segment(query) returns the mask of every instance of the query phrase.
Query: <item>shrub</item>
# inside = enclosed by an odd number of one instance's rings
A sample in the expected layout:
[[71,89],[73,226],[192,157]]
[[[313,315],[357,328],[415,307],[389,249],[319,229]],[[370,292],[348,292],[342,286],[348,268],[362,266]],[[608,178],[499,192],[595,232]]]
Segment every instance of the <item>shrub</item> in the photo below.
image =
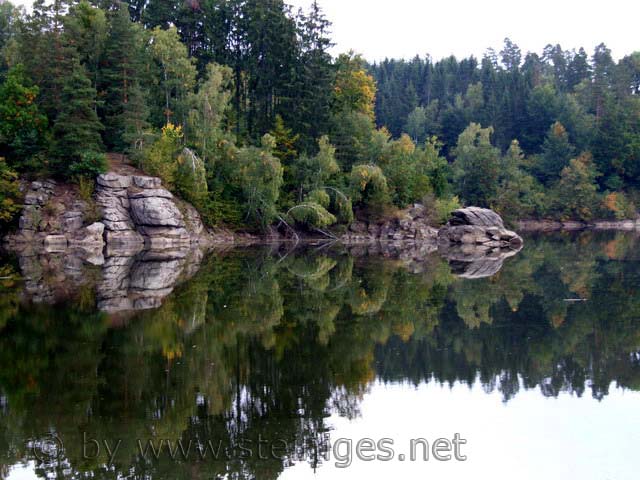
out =
[[93,151],[89,151],[82,154],[80,160],[72,164],[69,168],[70,173],[75,177],[83,177],[93,179],[100,174],[105,172],[108,168],[107,160],[105,154]]
[[0,228],[12,222],[17,213],[20,211],[20,198],[21,196],[16,172],[11,169],[6,163],[4,158],[0,157]]
[[147,174],[160,177],[165,186],[172,190],[174,186],[178,165],[177,158],[183,136],[182,127],[168,123],[162,130],[161,135],[148,147],[144,151],[141,158],[141,167]]

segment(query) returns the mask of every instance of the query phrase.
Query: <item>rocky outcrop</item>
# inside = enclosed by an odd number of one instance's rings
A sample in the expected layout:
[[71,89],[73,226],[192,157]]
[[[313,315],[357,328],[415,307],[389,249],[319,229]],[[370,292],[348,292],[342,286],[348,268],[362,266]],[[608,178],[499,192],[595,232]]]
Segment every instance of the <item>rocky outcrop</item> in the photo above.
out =
[[395,218],[381,222],[369,222],[357,221],[353,222],[346,233],[339,239],[346,244],[363,244],[379,242],[418,243],[435,243],[437,236],[437,230],[429,225],[426,208],[419,204],[414,204],[411,208],[404,210]]
[[517,249],[521,246],[523,242],[521,237],[512,231],[505,229],[502,218],[492,210],[475,207],[467,207],[453,212],[449,221],[438,233],[438,243],[445,245],[458,245],[462,244],[473,245],[485,250],[506,248]]
[[28,250],[53,253],[57,252],[76,251],[76,256],[85,256],[95,261],[95,256],[100,254],[104,245],[103,236],[104,225],[100,223],[93,223],[87,226],[87,205],[70,192],[66,186],[60,185],[53,180],[31,182],[22,186],[25,194],[23,208],[19,221],[19,231],[5,238],[5,241],[11,250]]
[[11,250],[21,250],[31,248],[38,251],[59,252],[74,248],[89,250],[102,250],[106,244],[110,251],[125,252],[132,255],[145,249],[157,249],[186,248],[194,244],[207,245],[213,241],[204,227],[197,211],[190,205],[173,197],[169,191],[163,188],[159,178],[136,175],[126,175],[110,172],[97,177],[94,199],[99,222],[90,222],[92,206],[80,200],[74,186],[58,184],[54,180],[36,181],[24,185],[25,199],[18,232],[4,239]]
[[210,240],[197,212],[192,206],[178,200],[167,190],[163,188],[159,178],[137,175],[120,175],[113,172],[98,176],[97,201],[102,209],[103,222],[107,231],[105,239],[108,246],[120,250],[165,249],[184,248],[194,244],[208,244]]

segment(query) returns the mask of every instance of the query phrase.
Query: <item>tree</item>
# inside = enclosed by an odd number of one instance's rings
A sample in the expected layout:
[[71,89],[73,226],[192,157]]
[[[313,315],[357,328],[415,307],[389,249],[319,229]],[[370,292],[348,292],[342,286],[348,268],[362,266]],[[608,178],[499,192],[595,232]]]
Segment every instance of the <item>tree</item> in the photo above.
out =
[[103,147],[100,133],[103,127],[95,111],[96,92],[87,76],[85,68],[80,64],[78,57],[74,56],[69,61],[69,70],[64,79],[61,101],[61,108],[53,126],[53,135],[54,143],[53,148],[54,158],[52,165],[55,172],[62,175],[70,175],[74,164],[82,161],[84,154],[90,152],[98,153],[102,151]]
[[197,93],[191,94],[189,98],[190,108],[187,125],[187,142],[195,148],[203,162],[208,168],[212,169],[215,153],[218,149],[218,143],[223,136],[225,119],[232,96],[232,72],[230,68],[213,63],[207,66],[206,76],[200,84]]
[[107,146],[117,151],[128,151],[142,147],[143,132],[149,129],[148,119],[150,113],[147,103],[149,99],[148,92],[142,88],[142,73],[145,69],[147,51],[143,48],[146,35],[137,24],[131,23],[127,4],[118,2],[116,11],[110,12],[107,37],[105,42],[104,53],[99,72],[99,92],[104,101],[98,112],[104,119],[105,127],[104,138]]
[[33,158],[44,149],[48,122],[46,116],[41,114],[36,101],[39,91],[38,86],[28,86],[24,69],[22,65],[17,65],[9,70],[6,80],[0,87],[0,153],[8,159],[10,165],[20,170],[30,168],[38,169],[43,166],[32,163]]
[[385,177],[381,168],[374,165],[357,165],[353,167],[350,176],[350,184],[351,196],[354,206],[364,210],[369,214],[375,217],[384,213],[384,209],[390,202],[390,195],[386,177]]
[[514,139],[505,155],[501,157],[499,169],[498,187],[493,206],[498,213],[507,221],[530,217],[540,212],[542,201],[540,189],[534,178],[525,171],[526,161],[518,141]]
[[426,109],[423,107],[416,107],[408,116],[405,128],[406,133],[412,138],[415,143],[423,142],[427,134],[427,118]]
[[553,194],[556,203],[555,208],[565,219],[575,219],[587,221],[593,219],[597,214],[600,203],[598,198],[596,180],[599,175],[593,163],[591,155],[588,153],[584,153],[570,161],[568,166],[562,170],[560,180],[553,190]]
[[[105,12],[99,8],[95,8],[86,0],[82,0],[69,8],[69,12],[64,18],[64,38],[66,45],[76,49],[79,55],[80,64],[84,65],[93,88],[98,89],[99,64],[103,57],[108,27]],[[125,49],[131,49],[136,44],[128,44]]]
[[292,114],[288,115],[300,136],[300,143],[303,149],[312,151],[316,139],[329,133],[331,118],[331,101],[335,77],[335,71],[329,49],[334,45],[329,37],[329,31],[331,24],[324,15],[317,1],[313,1],[307,14],[300,12],[297,19],[299,41],[299,79],[293,91],[296,100],[292,104]]
[[0,3],[0,78],[4,78],[4,76],[11,65],[7,64],[7,60],[10,51],[15,49],[16,45],[16,40],[19,30],[21,10],[8,1]]
[[376,90],[375,80],[366,71],[363,59],[359,56],[350,53],[340,55],[336,61],[337,70],[332,105],[332,109],[335,113],[348,112],[359,112],[374,120],[374,109]]
[[274,127],[270,133],[274,138],[276,142],[276,147],[273,154],[281,161],[285,169],[285,176],[288,167],[298,155],[296,148],[296,142],[300,139],[300,134],[294,134],[292,129],[285,126],[283,119],[280,115],[276,115]]
[[238,175],[239,183],[243,194],[246,219],[264,228],[270,225],[277,216],[277,203],[283,181],[283,170],[279,160],[272,154],[275,147],[275,139],[266,133],[263,137],[261,147],[247,147],[240,149],[237,155]]
[[196,71],[193,59],[189,59],[186,47],[181,43],[176,27],[171,27],[165,30],[156,27],[152,30],[150,44],[151,54],[158,66],[160,75],[159,87],[162,95],[159,99],[158,106],[162,105],[161,109],[165,124],[174,123],[184,126],[188,110],[187,99],[188,94],[195,85]]
[[556,121],[550,128],[542,147],[542,152],[534,166],[537,176],[545,185],[549,185],[557,180],[561,171],[567,166],[575,151],[574,147],[570,143],[568,135],[563,125]]
[[483,207],[489,207],[494,199],[497,192],[498,171],[500,154],[499,150],[491,144],[492,127],[482,128],[479,124],[471,123],[460,135],[454,152],[455,160],[453,166],[457,191],[466,204]]

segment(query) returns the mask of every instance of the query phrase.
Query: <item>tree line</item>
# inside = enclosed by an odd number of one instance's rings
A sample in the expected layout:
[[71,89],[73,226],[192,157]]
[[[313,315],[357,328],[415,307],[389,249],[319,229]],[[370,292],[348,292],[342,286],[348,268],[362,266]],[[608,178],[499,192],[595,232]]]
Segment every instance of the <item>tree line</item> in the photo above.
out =
[[523,61],[519,48],[508,39],[500,56],[490,50],[483,59],[387,61],[371,65],[352,52],[332,57],[331,24],[315,1],[307,11],[295,11],[281,0],[131,0],[130,4],[116,0],[36,0],[29,13],[4,1],[0,6],[0,155],[0,200],[3,206],[0,221],[9,222],[18,209],[17,175],[34,176],[54,175],[69,181],[92,177],[108,168],[105,152],[123,153],[148,174],[160,176],[166,185],[198,208],[207,224],[256,229],[276,224],[325,233],[344,228],[354,220],[386,217],[415,202],[427,203],[436,224],[461,203],[492,207],[509,218],[544,217],[588,219],[635,217],[634,203],[640,171],[635,165],[640,149],[639,111],[640,53],[615,62],[603,44],[590,60],[585,53],[548,47],[542,55],[527,54]]

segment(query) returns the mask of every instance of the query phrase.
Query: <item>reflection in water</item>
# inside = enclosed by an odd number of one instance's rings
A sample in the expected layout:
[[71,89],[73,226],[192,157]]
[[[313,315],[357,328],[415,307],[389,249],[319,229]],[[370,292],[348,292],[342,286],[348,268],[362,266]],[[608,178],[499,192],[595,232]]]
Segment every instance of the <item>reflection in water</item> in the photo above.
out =
[[[640,308],[637,238],[632,235],[611,235],[595,238],[585,235],[573,238],[559,236],[531,238],[519,254],[506,260],[480,260],[452,257],[451,264],[437,255],[311,247],[291,252],[259,249],[212,254],[202,260],[196,253],[178,257],[110,257],[102,267],[84,268],[62,257],[20,259],[20,266],[28,279],[19,285],[3,266],[0,300],[0,478],[15,464],[32,461],[38,474],[70,478],[89,473],[98,477],[194,478],[239,477],[275,478],[296,459],[319,467],[327,444],[329,415],[358,418],[361,402],[375,381],[414,383],[480,383],[486,391],[499,391],[506,403],[522,389],[539,388],[543,395],[556,396],[562,391],[605,398],[613,381],[620,388],[640,390],[640,324],[636,321]],[[138,448],[150,439],[166,439],[206,446],[209,440],[230,455],[204,461],[194,447],[178,462],[165,455],[143,458]],[[281,441],[278,457],[243,456],[239,445]],[[106,452],[82,451],[87,439],[122,440],[112,465]],[[46,432],[54,433],[64,444],[62,452],[46,452]]]

